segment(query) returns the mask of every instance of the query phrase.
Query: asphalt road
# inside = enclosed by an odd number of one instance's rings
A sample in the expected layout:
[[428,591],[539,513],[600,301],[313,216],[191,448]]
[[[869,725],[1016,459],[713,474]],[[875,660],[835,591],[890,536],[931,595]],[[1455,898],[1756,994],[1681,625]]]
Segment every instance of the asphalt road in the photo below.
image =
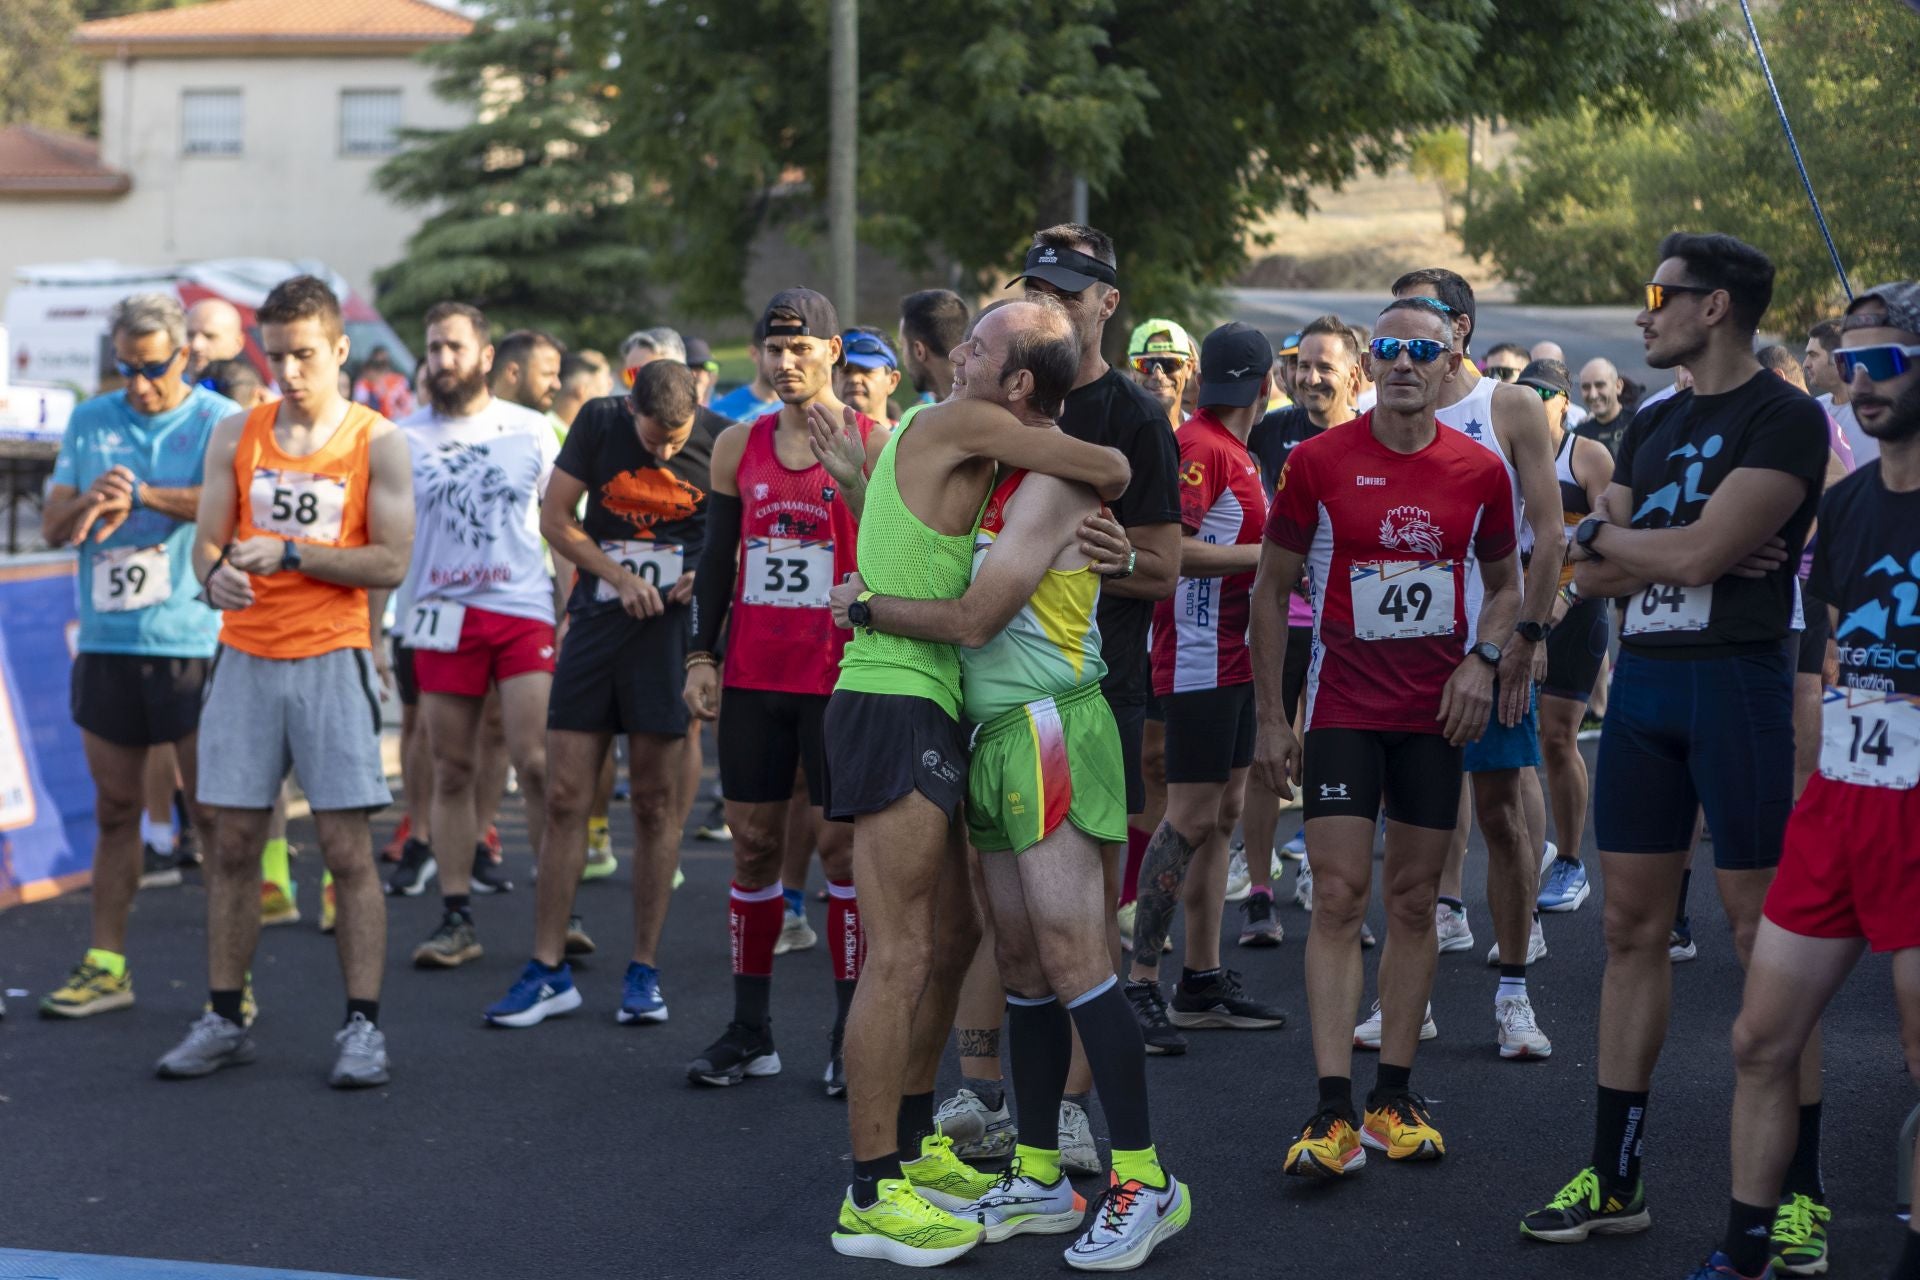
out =
[[[333,944],[307,923],[266,931],[256,965],[259,1062],[198,1082],[160,1083],[151,1066],[199,1012],[204,986],[204,894],[197,885],[142,894],[132,929],[138,1005],[76,1025],[37,1020],[31,998],[13,998],[0,1029],[0,1246],[428,1280],[528,1280],[545,1277],[883,1274],[883,1265],[839,1259],[826,1241],[849,1169],[843,1108],[818,1087],[833,1004],[822,950],[780,958],[774,1008],[786,1073],[725,1091],[688,1086],[682,1066],[719,1031],[728,1013],[725,846],[690,843],[667,937],[669,1024],[629,1029],[613,1021],[628,934],[627,870],[579,895],[602,955],[578,976],[588,1005],[572,1017],[520,1032],[487,1029],[479,1014],[516,976],[530,936],[529,854],[519,829],[507,831],[516,893],[476,902],[486,958],[458,972],[413,972],[403,958],[436,922],[434,897],[393,902],[384,1020],[395,1060],[393,1084],[364,1094],[335,1094],[323,1084],[342,1004]],[[1673,1033],[1655,1085],[1647,1162],[1654,1230],[1565,1248],[1523,1241],[1515,1225],[1585,1163],[1590,1136],[1601,901],[1547,923],[1551,954],[1532,974],[1533,1001],[1557,1051],[1544,1063],[1504,1063],[1495,1055],[1479,856],[1468,879],[1477,948],[1442,958],[1434,1003],[1441,1038],[1422,1046],[1414,1084],[1430,1096],[1450,1149],[1444,1162],[1401,1168],[1376,1162],[1347,1184],[1314,1186],[1281,1175],[1281,1155],[1315,1098],[1301,974],[1305,914],[1283,907],[1288,942],[1274,952],[1232,952],[1250,986],[1296,1012],[1285,1031],[1196,1033],[1185,1058],[1150,1060],[1149,1077],[1158,1146],[1195,1195],[1193,1224],[1149,1263],[1149,1274],[1417,1274],[1429,1280],[1554,1276],[1595,1280],[1686,1275],[1719,1236],[1727,1197],[1728,1032],[1740,983],[1708,871],[1693,899],[1701,959],[1676,969]],[[1837,1277],[1883,1275],[1901,1240],[1892,1213],[1898,1128],[1916,1098],[1902,1067],[1886,961],[1869,958],[1829,1014],[1826,1166]],[[41,994],[83,950],[88,903],[79,895],[0,914],[0,984]],[[955,1275],[1064,1275],[1056,1240],[1025,1236],[954,1263]],[[317,905],[318,856],[295,860],[303,907]]]

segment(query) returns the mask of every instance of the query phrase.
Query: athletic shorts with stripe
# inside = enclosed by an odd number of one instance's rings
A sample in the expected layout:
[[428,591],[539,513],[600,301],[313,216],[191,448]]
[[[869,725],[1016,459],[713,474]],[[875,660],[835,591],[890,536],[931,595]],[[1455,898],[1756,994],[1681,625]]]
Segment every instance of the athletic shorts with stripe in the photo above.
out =
[[1120,843],[1126,840],[1126,799],[1120,738],[1111,709],[1095,684],[1015,708],[976,729],[969,773],[967,815],[970,839],[977,850],[1024,852],[1067,821],[1099,843]]
[[391,802],[380,751],[381,713],[368,650],[350,647],[298,659],[264,658],[222,645],[207,681],[198,739],[198,799],[205,805],[240,809],[271,809],[290,767],[314,812],[378,809]]

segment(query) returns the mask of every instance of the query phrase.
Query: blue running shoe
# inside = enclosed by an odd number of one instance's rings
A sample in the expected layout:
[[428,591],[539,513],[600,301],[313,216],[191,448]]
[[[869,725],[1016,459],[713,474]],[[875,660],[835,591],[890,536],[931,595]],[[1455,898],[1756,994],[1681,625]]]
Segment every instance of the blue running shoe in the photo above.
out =
[[657,968],[632,961],[626,970],[622,1005],[617,1014],[618,1023],[625,1024],[644,1022],[661,1023],[668,1020],[668,1010],[660,989]]
[[1778,1280],[1779,1274],[1770,1263],[1756,1276],[1746,1276],[1735,1269],[1727,1255],[1717,1250],[1702,1266],[1690,1273],[1688,1280]]
[[1281,847],[1281,853],[1289,859],[1298,860],[1304,858],[1307,850],[1304,834],[1304,826]]
[[571,979],[570,965],[563,964],[551,972],[537,961],[530,959],[519,978],[504,997],[486,1010],[485,1019],[490,1025],[517,1028],[531,1027],[550,1017],[570,1012],[580,1007],[583,999]]
[[1588,898],[1592,889],[1582,862],[1556,857],[1548,869],[1537,898],[1537,906],[1542,912],[1559,913],[1576,911]]

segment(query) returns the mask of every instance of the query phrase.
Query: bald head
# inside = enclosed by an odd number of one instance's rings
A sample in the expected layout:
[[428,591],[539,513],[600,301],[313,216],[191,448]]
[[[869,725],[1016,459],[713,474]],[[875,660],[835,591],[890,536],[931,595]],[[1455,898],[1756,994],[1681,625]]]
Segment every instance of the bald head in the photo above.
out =
[[209,298],[197,303],[187,311],[188,347],[189,353],[188,376],[197,381],[211,363],[237,358],[245,348],[241,317],[237,309],[225,300]]
[[968,337],[954,352],[954,394],[990,400],[1014,411],[1047,420],[1057,417],[1078,370],[1079,350],[1076,327],[1065,307],[1050,296],[1035,294],[983,310]]
[[1559,344],[1549,341],[1542,341],[1533,345],[1530,351],[1530,359],[1535,361],[1548,359],[1555,360],[1565,363],[1565,354],[1563,349]]
[[1580,391],[1584,405],[1591,417],[1601,425],[1611,423],[1621,410],[1620,397],[1623,385],[1617,369],[1611,362],[1603,358],[1595,358],[1583,366],[1580,375]]

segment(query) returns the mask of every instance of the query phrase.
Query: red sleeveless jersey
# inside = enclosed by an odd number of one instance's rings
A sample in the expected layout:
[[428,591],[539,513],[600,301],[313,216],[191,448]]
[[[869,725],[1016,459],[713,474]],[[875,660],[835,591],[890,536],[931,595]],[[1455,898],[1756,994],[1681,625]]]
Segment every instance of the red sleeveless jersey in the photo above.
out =
[[[828,594],[832,586],[857,568],[857,522],[825,468],[817,463],[799,471],[782,464],[774,448],[778,412],[754,421],[737,470],[737,487],[742,507],[740,563],[728,626],[724,675],[725,686],[829,697],[837,680],[840,658],[850,633],[833,625]],[[861,414],[857,419],[863,443],[876,422]]]

